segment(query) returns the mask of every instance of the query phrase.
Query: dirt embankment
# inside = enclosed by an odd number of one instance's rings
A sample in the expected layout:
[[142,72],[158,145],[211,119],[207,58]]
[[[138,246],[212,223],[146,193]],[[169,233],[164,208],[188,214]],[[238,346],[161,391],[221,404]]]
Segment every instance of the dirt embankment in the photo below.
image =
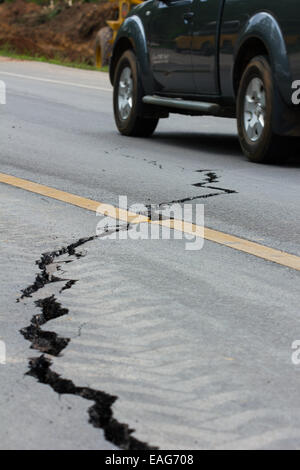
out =
[[70,7],[63,3],[55,6],[54,10],[21,0],[17,0],[11,3],[0,3],[0,47],[9,46],[17,53],[43,56],[51,59],[56,58],[77,62],[82,62],[92,65],[94,58],[94,39],[98,30],[106,24],[106,19],[114,19],[116,15],[116,6],[110,2],[76,4]]

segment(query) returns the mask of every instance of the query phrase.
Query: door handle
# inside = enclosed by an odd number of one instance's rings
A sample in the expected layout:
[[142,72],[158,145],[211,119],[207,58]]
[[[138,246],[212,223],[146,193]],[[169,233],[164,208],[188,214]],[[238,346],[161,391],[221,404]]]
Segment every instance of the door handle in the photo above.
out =
[[184,13],[183,17],[185,21],[185,22],[189,22],[192,21],[193,18],[195,14],[193,13],[195,12],[187,12],[185,13]]

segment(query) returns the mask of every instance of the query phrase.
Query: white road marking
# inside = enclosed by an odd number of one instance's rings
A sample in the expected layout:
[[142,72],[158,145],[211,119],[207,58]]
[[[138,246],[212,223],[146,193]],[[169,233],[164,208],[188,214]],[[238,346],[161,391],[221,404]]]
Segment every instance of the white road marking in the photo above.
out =
[[77,83],[65,81],[49,79],[27,75],[25,75],[9,72],[0,71],[0,75],[12,76],[13,77],[24,79],[39,81],[49,83],[57,84],[67,86],[71,86],[81,88],[96,90],[101,91],[111,92],[113,88],[107,88],[95,86],[88,85]]

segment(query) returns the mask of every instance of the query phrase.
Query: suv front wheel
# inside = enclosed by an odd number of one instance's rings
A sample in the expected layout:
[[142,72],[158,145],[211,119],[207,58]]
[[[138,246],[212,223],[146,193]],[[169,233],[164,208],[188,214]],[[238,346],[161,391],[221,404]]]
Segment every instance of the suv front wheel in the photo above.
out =
[[114,90],[113,97],[115,122],[121,134],[128,136],[134,136],[147,137],[154,133],[157,126],[159,119],[148,114],[145,117],[145,106],[142,101],[143,93],[142,85],[138,75],[138,66],[136,56],[131,50],[127,50],[121,57],[117,65],[114,80]]
[[250,161],[263,163],[280,158],[281,145],[283,138],[274,134],[272,128],[272,121],[274,110],[274,85],[272,71],[269,63],[266,57],[262,56],[257,56],[249,63],[244,72],[239,87],[237,102],[237,112],[238,130],[239,138],[242,149]]

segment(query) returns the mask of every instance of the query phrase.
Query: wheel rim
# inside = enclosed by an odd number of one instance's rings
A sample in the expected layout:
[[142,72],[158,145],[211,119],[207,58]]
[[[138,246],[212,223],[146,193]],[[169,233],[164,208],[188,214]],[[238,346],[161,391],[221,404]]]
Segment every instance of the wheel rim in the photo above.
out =
[[118,94],[118,107],[120,118],[123,120],[127,120],[131,113],[133,105],[133,82],[131,69],[127,65],[122,71],[120,76]]
[[266,101],[266,95],[263,81],[259,78],[255,76],[250,82],[247,89],[245,98],[244,107],[244,125],[246,134],[249,139],[253,142],[258,141],[261,137],[264,131],[265,125]]

